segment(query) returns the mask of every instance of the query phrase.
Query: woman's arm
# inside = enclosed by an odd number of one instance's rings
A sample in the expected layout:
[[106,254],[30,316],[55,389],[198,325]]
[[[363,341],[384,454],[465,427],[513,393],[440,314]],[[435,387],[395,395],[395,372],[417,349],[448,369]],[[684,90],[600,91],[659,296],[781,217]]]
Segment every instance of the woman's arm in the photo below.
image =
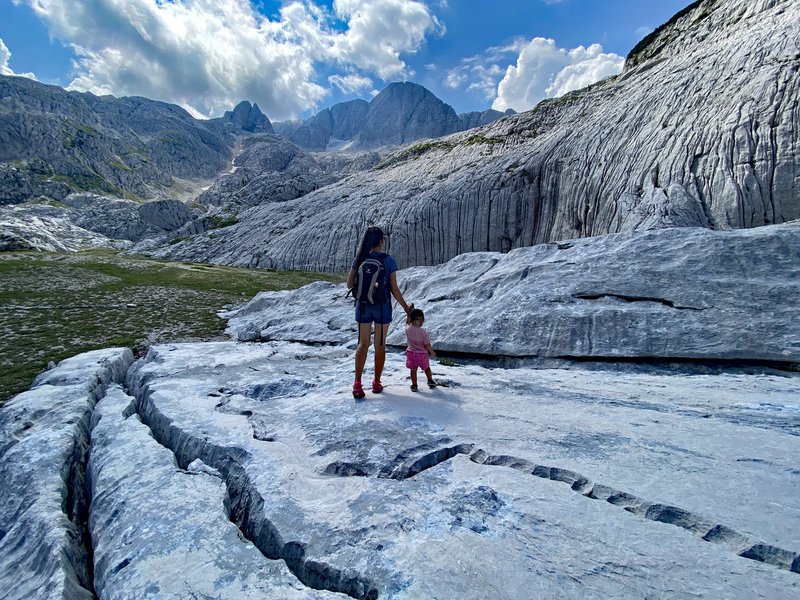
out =
[[348,274],[347,283],[347,285],[348,289],[352,289],[354,287],[355,281],[356,271],[355,269],[351,269]]
[[398,286],[395,272],[391,272],[389,281],[390,283],[390,290],[395,299],[396,299],[406,313],[410,310],[408,305],[404,299],[400,290]]

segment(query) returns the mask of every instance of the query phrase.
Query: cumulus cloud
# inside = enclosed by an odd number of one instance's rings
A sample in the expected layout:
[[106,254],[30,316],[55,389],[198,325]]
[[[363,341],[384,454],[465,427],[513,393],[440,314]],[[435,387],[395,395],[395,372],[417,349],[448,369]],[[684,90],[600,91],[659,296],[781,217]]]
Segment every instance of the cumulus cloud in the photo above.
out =
[[509,108],[519,111],[528,110],[545,98],[552,98],[583,87],[620,72],[624,64],[624,57],[611,53],[604,53],[601,45],[593,44],[588,47],[580,46],[571,50],[558,47],[553,39],[537,37],[531,40],[517,39],[507,45],[489,48],[484,54],[463,60],[460,65],[448,72],[444,83],[454,89],[465,87],[469,90],[476,91],[492,102],[492,108],[503,111]]
[[15,73],[11,68],[9,64],[11,56],[11,53],[1,38],[0,39],[0,75],[28,77],[32,79],[36,79],[36,76],[32,73],[27,72],[25,73]]
[[193,112],[215,117],[242,99],[256,101],[272,119],[288,118],[315,107],[329,92],[318,83],[320,69],[343,71],[331,82],[343,89],[365,89],[370,73],[382,78],[406,78],[412,75],[402,56],[417,51],[428,36],[444,30],[426,5],[420,0],[335,0],[330,10],[310,0],[293,0],[284,4],[272,19],[258,12],[250,0],[178,0],[174,1],[132,0],[15,0],[27,3],[47,25],[52,35],[70,46],[76,54],[75,76],[69,87],[101,94],[142,95],[180,104]]
[[593,44],[587,48],[580,46],[570,51],[557,47],[553,39],[535,38],[524,47],[518,57],[515,65],[509,65],[497,88],[497,97],[494,101],[492,107],[497,110],[512,108],[516,110],[526,110],[534,106],[543,99],[557,97],[571,91],[582,88],[621,71],[624,65],[624,57],[611,53],[604,53],[601,45]]

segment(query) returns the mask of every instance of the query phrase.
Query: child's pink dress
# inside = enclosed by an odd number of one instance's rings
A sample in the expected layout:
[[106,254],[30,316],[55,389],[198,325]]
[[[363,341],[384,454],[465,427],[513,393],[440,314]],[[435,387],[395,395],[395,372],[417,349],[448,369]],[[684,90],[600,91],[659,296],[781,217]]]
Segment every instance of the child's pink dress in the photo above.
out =
[[418,368],[424,370],[430,369],[429,360],[429,355],[424,345],[431,343],[428,335],[424,328],[414,326],[409,323],[406,327],[406,333],[408,344],[406,355],[406,366],[410,369]]

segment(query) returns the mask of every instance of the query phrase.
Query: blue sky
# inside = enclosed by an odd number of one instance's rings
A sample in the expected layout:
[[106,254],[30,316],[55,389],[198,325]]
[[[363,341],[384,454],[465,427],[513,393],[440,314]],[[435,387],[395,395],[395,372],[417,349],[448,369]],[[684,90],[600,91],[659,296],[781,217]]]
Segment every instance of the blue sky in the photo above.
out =
[[409,80],[425,86],[459,112],[489,108],[527,110],[543,98],[557,96],[619,72],[626,54],[642,37],[688,4],[690,0],[373,0],[299,0],[251,2],[247,0],[0,0],[0,73],[32,76],[40,81],[82,91],[143,96],[178,104],[198,116],[217,116],[242,99],[255,101],[272,120],[306,117],[334,103],[355,98],[369,99],[391,82]]

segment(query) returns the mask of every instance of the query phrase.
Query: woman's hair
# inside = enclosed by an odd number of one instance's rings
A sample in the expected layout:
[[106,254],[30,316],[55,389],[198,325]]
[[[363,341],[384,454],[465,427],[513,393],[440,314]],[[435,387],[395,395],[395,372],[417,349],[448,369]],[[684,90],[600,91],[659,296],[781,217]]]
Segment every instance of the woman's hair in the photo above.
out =
[[355,268],[358,269],[363,261],[366,259],[372,249],[380,243],[385,236],[383,230],[379,227],[369,227],[366,231],[362,239],[360,246],[356,255]]

